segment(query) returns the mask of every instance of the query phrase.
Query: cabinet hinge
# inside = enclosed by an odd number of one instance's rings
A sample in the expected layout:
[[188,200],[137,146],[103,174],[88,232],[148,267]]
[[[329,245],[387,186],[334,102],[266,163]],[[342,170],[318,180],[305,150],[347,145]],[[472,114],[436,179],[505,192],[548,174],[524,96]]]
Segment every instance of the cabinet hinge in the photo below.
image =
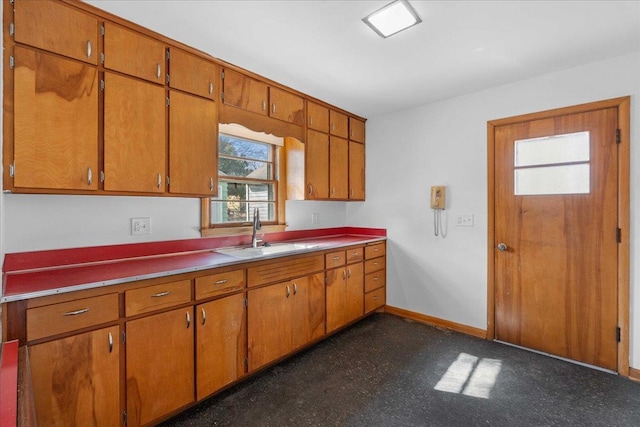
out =
[[105,90],[105,82],[106,81],[102,80],[100,82],[100,90],[103,91]]
[[616,143],[620,144],[621,142],[621,133],[620,129],[616,129]]
[[15,26],[13,22],[12,21],[9,25],[9,33],[11,37],[13,37],[15,33]]
[[619,243],[621,243],[621,230],[622,229],[618,228],[616,230],[616,241]]
[[166,176],[166,184],[168,188],[170,185],[170,177],[168,176]]
[[166,74],[166,84],[170,84],[170,75],[168,74]]
[[170,60],[170,52],[168,49],[166,52],[166,60]]
[[15,175],[15,166],[14,164],[10,164],[9,169],[9,174],[12,179]]
[[14,56],[10,56],[9,59],[9,65],[11,69],[15,68],[15,60]]
[[248,360],[247,356],[244,360],[245,369],[249,370],[248,369]]
[[101,52],[100,55],[100,59],[102,64],[104,64],[105,60],[105,56],[104,52]]
[[248,307],[248,300],[246,297],[244,300],[244,307]]
[[125,344],[126,342],[126,333],[124,330],[121,335],[121,340],[122,344]]
[[166,99],[166,105],[169,106],[170,106],[170,100],[168,96]]
[[221,72],[221,77],[224,81],[225,75],[225,73],[223,69]]
[[616,327],[616,342],[621,342],[621,331],[620,327]]
[[123,425],[126,425],[127,423],[127,412],[125,411],[123,411],[122,417]]
[[104,36],[105,34],[105,27],[106,26],[102,25],[101,24],[100,29],[101,36]]
[[105,182],[105,173],[104,171],[100,171],[100,182],[103,183]]
[[221,100],[224,101],[224,92],[221,92]]
[[10,4],[13,5],[14,5],[14,0],[10,0]]

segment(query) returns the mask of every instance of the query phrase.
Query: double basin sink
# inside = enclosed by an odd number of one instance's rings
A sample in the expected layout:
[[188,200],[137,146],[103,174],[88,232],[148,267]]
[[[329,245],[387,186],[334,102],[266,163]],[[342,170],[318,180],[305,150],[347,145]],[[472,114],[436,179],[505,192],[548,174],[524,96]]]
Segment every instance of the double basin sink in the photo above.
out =
[[265,257],[278,254],[289,253],[302,252],[318,248],[322,246],[321,244],[297,243],[275,243],[268,246],[250,247],[237,247],[216,249],[215,252],[237,258],[244,259],[248,259],[261,257]]

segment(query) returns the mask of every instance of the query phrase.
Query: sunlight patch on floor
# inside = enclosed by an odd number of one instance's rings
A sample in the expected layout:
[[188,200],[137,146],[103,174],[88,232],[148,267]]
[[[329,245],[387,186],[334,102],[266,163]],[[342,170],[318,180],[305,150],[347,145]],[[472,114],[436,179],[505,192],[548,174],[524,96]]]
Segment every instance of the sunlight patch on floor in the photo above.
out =
[[440,391],[459,394],[474,397],[488,399],[501,370],[502,361],[497,359],[479,358],[470,354],[460,353],[457,359],[449,367],[446,372],[433,389]]

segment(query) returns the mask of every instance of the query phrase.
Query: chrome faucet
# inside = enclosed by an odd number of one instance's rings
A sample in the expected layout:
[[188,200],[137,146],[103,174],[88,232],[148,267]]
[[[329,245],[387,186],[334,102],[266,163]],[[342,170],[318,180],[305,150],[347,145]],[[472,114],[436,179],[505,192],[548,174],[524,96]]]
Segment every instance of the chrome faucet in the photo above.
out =
[[256,248],[258,244],[262,242],[262,239],[258,239],[256,234],[257,230],[261,230],[261,224],[259,216],[259,209],[254,207],[253,218],[252,243],[252,248]]

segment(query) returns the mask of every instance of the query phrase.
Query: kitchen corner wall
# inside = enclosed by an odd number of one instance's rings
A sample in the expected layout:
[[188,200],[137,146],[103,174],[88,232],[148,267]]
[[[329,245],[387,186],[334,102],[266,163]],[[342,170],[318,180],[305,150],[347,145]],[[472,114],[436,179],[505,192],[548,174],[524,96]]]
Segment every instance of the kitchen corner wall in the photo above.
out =
[[[640,53],[638,53],[534,78],[369,119],[367,123],[366,179],[368,200],[362,204],[348,204],[347,218],[350,225],[388,228],[387,304],[397,307],[486,330],[487,305],[487,121],[584,103],[631,95],[631,259],[630,360],[632,368],[640,368],[640,257],[636,254],[640,244],[639,222],[640,178],[640,107]],[[433,235],[433,214],[429,206],[429,188],[434,185],[447,185],[447,208],[444,215],[446,237]],[[462,214],[474,214],[474,227],[456,227],[455,217]]]

